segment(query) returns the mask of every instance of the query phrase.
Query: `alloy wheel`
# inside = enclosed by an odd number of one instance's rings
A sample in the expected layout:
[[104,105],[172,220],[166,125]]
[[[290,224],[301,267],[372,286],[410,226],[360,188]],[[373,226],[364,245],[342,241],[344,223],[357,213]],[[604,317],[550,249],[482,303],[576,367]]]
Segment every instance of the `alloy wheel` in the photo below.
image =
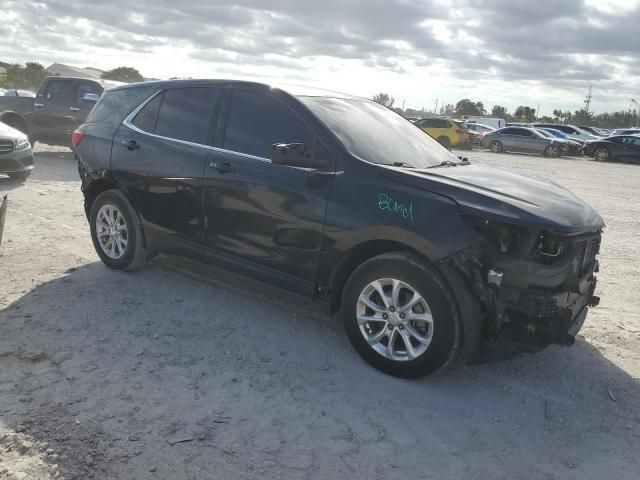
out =
[[417,290],[407,283],[391,278],[382,278],[374,281],[365,286],[358,298],[356,310],[357,320],[360,331],[369,346],[380,355],[388,359],[396,361],[408,361],[416,359],[425,353],[429,347],[433,336],[433,318],[427,302]]
[[594,159],[597,161],[604,161],[608,160],[609,156],[609,151],[605,148],[598,148],[594,153]]
[[111,259],[117,260],[123,257],[126,252],[127,245],[129,237],[127,225],[124,217],[117,207],[112,204],[105,204],[100,208],[96,217],[96,233],[99,244],[103,252]]

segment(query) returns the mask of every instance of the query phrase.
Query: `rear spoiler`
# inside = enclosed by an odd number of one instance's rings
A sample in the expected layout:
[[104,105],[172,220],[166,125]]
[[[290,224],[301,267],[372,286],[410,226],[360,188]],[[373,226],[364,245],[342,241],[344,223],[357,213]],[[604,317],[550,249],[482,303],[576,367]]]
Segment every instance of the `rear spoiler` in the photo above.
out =
[[8,204],[7,195],[4,195],[0,204],[0,244],[1,246],[3,233],[5,219],[6,215],[7,205]]

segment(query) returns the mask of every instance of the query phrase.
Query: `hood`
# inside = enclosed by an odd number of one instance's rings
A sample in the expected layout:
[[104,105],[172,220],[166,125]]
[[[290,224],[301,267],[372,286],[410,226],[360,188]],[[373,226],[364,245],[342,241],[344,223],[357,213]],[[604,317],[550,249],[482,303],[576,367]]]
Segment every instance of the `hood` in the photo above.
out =
[[534,227],[569,234],[600,230],[606,225],[600,215],[592,208],[566,189],[545,178],[531,175],[522,175],[513,171],[481,164],[471,164],[465,166],[441,167],[425,170],[417,170],[382,167],[389,179],[448,197],[457,203],[462,213],[480,216],[508,223]]
[[5,138],[17,139],[19,137],[24,136],[24,134],[18,130],[0,121],[0,137]]

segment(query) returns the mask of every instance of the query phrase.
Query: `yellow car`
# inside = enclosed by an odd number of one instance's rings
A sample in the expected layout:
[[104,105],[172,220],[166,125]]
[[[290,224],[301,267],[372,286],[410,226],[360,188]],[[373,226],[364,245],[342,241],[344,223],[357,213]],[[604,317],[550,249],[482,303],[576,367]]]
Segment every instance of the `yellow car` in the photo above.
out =
[[458,122],[444,118],[425,118],[415,121],[414,123],[448,149],[453,146],[458,147],[468,147],[471,143],[471,137],[467,129],[463,127]]

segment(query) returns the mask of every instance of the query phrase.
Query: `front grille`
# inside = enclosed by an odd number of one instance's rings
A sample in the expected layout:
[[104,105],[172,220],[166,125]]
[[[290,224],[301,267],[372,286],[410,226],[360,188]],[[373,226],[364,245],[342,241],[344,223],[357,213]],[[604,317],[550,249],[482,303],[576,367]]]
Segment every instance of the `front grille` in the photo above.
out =
[[576,240],[573,244],[573,255],[572,266],[576,275],[580,276],[584,275],[593,269],[600,239],[598,234],[593,236]]
[[556,300],[553,296],[546,295],[544,292],[536,293],[531,292],[522,295],[518,302],[518,309],[526,312],[533,317],[542,318],[555,317],[559,310]]
[[1,139],[0,140],[0,154],[7,153],[9,153],[13,151],[15,146],[13,140]]

